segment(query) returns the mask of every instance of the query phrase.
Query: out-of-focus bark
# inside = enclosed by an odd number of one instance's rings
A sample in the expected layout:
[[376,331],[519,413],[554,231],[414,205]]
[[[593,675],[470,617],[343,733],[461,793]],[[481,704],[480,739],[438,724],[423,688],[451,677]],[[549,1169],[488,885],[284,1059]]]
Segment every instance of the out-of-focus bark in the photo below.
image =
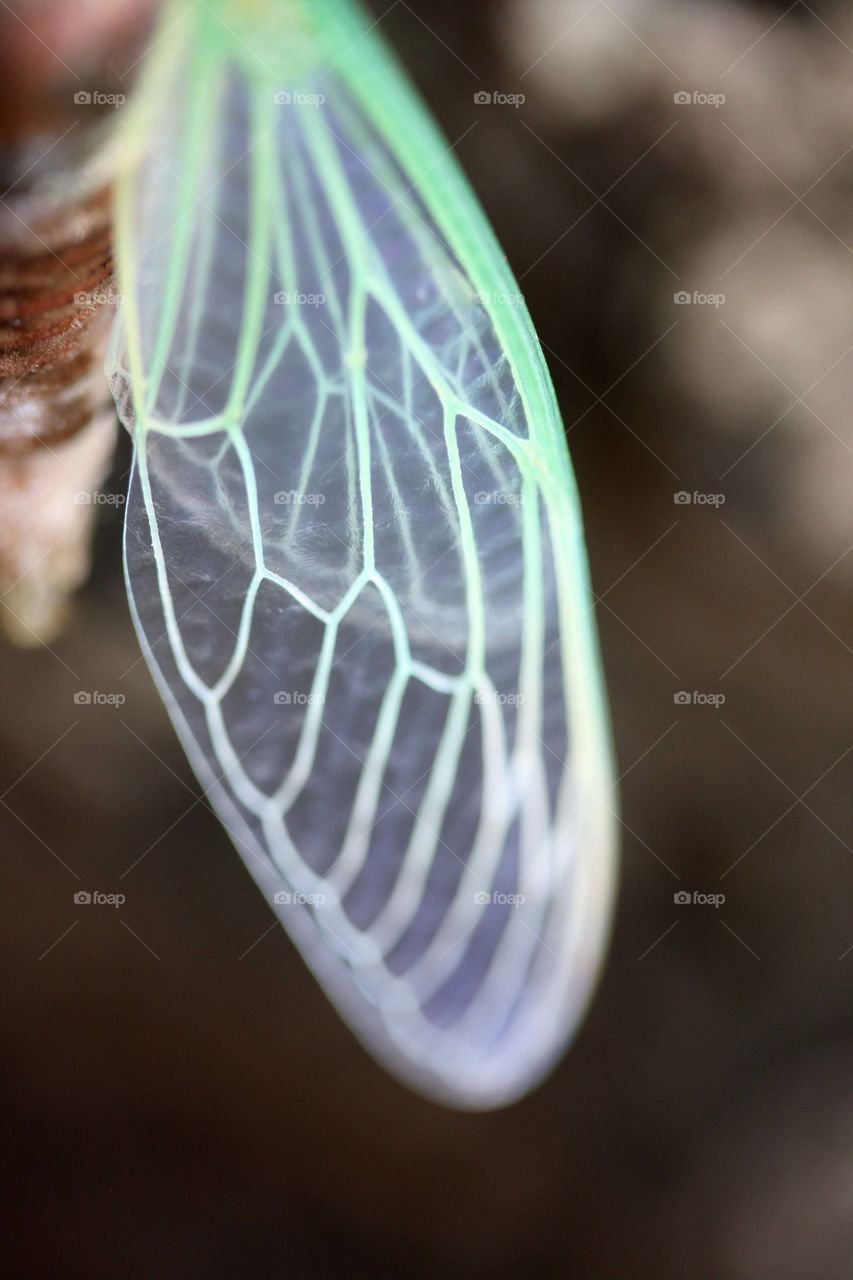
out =
[[126,98],[155,5],[149,0],[137,0],[122,6],[91,0],[70,4],[50,0],[5,8],[0,15],[0,398],[0,622],[10,638],[24,644],[47,643],[63,624],[70,595],[87,578],[95,513],[113,448],[116,429],[102,370],[113,300],[108,166],[104,163],[113,125]]

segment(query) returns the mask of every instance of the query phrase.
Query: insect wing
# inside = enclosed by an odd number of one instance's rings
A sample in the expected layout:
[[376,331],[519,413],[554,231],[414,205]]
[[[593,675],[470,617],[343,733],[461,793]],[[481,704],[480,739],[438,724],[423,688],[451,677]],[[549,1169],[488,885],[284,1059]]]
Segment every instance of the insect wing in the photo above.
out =
[[[299,21],[305,39],[288,63],[271,65],[225,24],[220,7],[197,6],[174,24],[156,88],[143,89],[144,112],[117,202],[118,263],[124,304],[109,369],[118,406],[136,441],[124,540],[128,589],[143,649],[196,773],[247,865],[342,1013],[378,1057],[416,1088],[455,1105],[484,1108],[513,1100],[542,1077],[566,1043],[586,1003],[606,933],[613,874],[611,775],[579,513],[555,400],[524,303],[466,183],[387,53],[356,9],[327,0]],[[292,4],[269,5],[283,43]]]

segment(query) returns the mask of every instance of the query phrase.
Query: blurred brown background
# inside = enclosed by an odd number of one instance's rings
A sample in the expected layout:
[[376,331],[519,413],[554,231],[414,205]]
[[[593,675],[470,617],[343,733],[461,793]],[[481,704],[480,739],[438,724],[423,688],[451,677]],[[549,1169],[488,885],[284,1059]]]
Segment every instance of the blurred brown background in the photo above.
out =
[[[630,0],[382,1],[380,25],[414,74],[484,202],[526,295],[556,380],[584,505],[621,779],[623,874],[612,947],[597,997],[575,1045],[549,1083],[518,1107],[488,1116],[457,1115],[416,1098],[381,1072],[355,1044],[309,976],[199,795],[137,650],[120,579],[120,509],[100,510],[94,571],[69,628],[48,652],[3,649],[0,671],[3,1010],[8,1187],[4,1232],[18,1276],[199,1278],[572,1276],[590,1280],[847,1280],[853,1272],[853,860],[850,597],[853,578],[853,13],[842,3]],[[127,895],[121,908],[75,906],[79,888]],[[123,693],[124,706],[73,704],[79,689]],[[124,439],[106,492],[121,492],[129,458]],[[721,905],[676,902],[676,893],[726,895]]]

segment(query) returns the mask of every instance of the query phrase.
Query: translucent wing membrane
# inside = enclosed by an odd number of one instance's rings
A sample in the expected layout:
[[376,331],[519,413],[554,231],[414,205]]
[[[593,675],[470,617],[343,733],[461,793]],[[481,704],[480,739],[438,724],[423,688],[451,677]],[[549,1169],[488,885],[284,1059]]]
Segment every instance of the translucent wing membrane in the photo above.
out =
[[470,194],[374,35],[358,41],[360,16],[332,0],[309,9],[283,1],[265,7],[283,48],[293,21],[304,36],[296,63],[268,65],[228,25],[223,7],[196,6],[178,24],[118,199],[118,249],[124,306],[109,373],[136,448],[126,524],[126,576],[142,645],[199,778],[252,873],[339,1008],[375,1053],[410,1083],[451,1103],[477,1107],[509,1102],[536,1082],[563,1047],[585,1005],[605,933],[612,876],[610,779],[580,525],[553,395],[522,302]]

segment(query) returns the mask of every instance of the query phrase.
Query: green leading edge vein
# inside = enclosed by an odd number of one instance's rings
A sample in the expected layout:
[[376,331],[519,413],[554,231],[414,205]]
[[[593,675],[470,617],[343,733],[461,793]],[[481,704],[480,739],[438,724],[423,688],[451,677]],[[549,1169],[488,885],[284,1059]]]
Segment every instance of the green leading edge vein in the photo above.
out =
[[[137,451],[125,535],[128,585],[144,650],[196,771],[261,888],[323,897],[314,906],[287,905],[280,915],[340,1009],[379,1057],[417,1088],[461,1106],[510,1102],[544,1074],[572,1032],[588,998],[608,925],[614,855],[610,760],[580,516],[559,413],[538,343],[506,261],[447,147],[360,9],[342,0],[268,0],[257,5],[173,5],[129,122],[117,200],[117,255],[124,302],[109,372]],[[307,684],[285,716],[270,704],[291,673]],[[292,513],[270,501],[271,476],[298,496]],[[307,295],[306,280],[326,297],[322,308],[273,302]],[[524,901],[485,907],[479,898],[500,892]],[[400,806],[413,818],[407,838],[399,836]],[[339,845],[324,849],[322,836],[337,825]],[[272,778],[277,751],[288,763]]]

